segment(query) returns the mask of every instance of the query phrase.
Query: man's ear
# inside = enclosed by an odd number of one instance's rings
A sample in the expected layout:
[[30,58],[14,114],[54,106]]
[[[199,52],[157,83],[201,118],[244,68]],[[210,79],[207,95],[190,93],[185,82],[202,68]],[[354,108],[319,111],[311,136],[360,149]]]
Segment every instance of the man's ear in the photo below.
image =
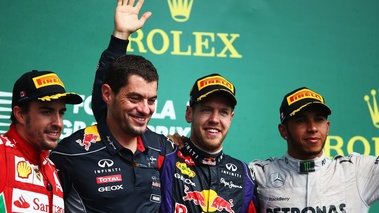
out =
[[279,124],[278,127],[279,132],[282,137],[286,140],[288,139],[288,134],[286,125],[282,124]]
[[193,122],[192,121],[192,117],[193,109],[191,106],[187,106],[185,116],[186,121],[189,123]]
[[230,119],[230,121],[231,123],[234,116],[234,111],[232,111]]
[[112,91],[111,87],[107,84],[103,84],[101,88],[102,96],[103,99],[106,104],[107,104],[111,103],[112,99]]
[[18,122],[18,123],[23,124],[25,124],[26,116],[26,115],[21,108],[22,107],[16,106],[13,107],[13,112],[12,112]]

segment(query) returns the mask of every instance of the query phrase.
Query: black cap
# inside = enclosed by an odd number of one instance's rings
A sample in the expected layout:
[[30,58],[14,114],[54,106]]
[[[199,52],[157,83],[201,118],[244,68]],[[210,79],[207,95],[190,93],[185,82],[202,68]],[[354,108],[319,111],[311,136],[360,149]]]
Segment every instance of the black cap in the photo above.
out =
[[12,108],[17,105],[37,100],[42,101],[50,101],[59,99],[63,98],[67,104],[80,104],[83,100],[78,94],[70,92],[66,92],[63,82],[60,79],[54,72],[50,71],[41,71],[33,70],[22,75],[15,83],[13,88],[12,103]]
[[230,101],[231,99],[231,104],[234,109],[235,105],[236,107],[237,101],[235,97],[235,88],[233,84],[225,78],[219,74],[215,73],[197,79],[192,88],[190,92],[190,106],[191,106],[195,103],[199,102],[204,98],[213,93],[218,92],[222,92],[229,96]]
[[280,107],[280,120],[282,124],[287,118],[288,118],[295,115],[295,114],[303,109],[303,108],[312,104],[316,104],[318,105],[325,111],[326,115],[330,115],[331,111],[329,107],[325,104],[325,101],[323,97],[319,94],[305,87],[301,87],[285,95],[283,99],[282,103]]

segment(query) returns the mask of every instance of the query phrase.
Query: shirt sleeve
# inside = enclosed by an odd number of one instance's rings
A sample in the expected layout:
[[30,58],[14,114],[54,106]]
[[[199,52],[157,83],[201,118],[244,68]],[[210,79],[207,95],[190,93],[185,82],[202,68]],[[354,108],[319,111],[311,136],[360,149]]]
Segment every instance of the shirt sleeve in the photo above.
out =
[[7,140],[2,136],[0,136],[0,166],[1,164],[0,171],[0,192],[1,194],[4,190],[6,179],[6,173],[7,169],[5,148],[5,144]]
[[358,189],[361,195],[363,200],[369,205],[373,204],[375,201],[379,200],[379,157],[378,157],[359,155],[356,159],[356,163],[357,173],[356,171]]
[[122,40],[115,37],[111,36],[110,42],[107,49],[103,51],[100,57],[97,68],[93,85],[92,92],[92,100],[91,105],[93,112],[95,118],[97,122],[105,115],[107,111],[107,107],[105,102],[103,101],[101,92],[101,88],[104,81],[105,76],[108,65],[116,58],[122,55],[126,54],[126,50],[129,40]]

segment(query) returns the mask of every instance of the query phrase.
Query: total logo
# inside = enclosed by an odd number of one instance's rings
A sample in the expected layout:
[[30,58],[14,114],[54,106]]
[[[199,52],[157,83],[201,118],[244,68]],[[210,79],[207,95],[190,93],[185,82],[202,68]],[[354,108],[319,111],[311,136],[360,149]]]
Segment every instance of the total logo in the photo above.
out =
[[122,177],[121,174],[114,174],[116,175],[112,175],[104,176],[96,177],[96,180],[97,184],[102,184],[114,182],[120,182],[122,181]]
[[[214,190],[190,191],[189,190],[188,186],[185,186],[184,192],[185,196],[183,197],[183,201],[186,201],[191,202],[196,205],[200,206],[203,212],[210,212],[221,211],[225,212],[234,213],[234,210],[231,208],[234,206],[233,201],[233,199],[231,199],[227,200],[219,196]],[[180,212],[184,213],[188,212],[186,205],[178,203],[176,203],[175,206],[175,212]]]

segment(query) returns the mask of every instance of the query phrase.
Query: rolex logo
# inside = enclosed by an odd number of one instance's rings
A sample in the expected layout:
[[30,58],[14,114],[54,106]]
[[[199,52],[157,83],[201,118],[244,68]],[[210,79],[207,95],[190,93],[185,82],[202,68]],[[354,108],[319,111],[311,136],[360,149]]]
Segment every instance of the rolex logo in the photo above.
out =
[[192,10],[193,0],[167,0],[169,5],[170,12],[173,19],[178,22],[184,22],[188,20],[190,16],[191,8]]
[[373,90],[371,90],[372,99],[372,103],[370,103],[370,97],[369,95],[365,95],[364,98],[368,106],[368,107],[371,117],[373,124],[376,128],[379,128],[379,111],[376,98],[376,92],[373,88]]

